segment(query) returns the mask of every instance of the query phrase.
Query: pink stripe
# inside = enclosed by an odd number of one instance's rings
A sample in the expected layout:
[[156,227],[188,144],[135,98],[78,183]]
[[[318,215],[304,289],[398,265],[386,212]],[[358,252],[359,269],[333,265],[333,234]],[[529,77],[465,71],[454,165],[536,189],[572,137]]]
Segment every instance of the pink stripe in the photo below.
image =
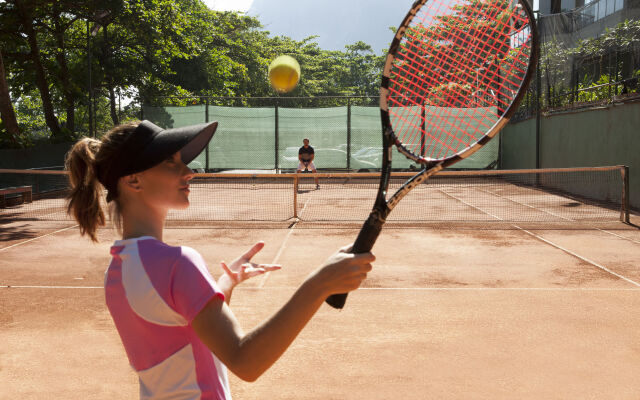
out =
[[193,351],[193,355],[196,362],[196,373],[198,384],[202,392],[201,400],[219,400],[226,399],[224,388],[214,362],[212,353],[198,338],[194,331],[191,331],[191,339]]
[[138,371],[147,369],[163,361],[189,343],[188,335],[189,327],[167,327],[149,323],[137,315],[131,308],[127,300],[122,281],[122,261],[116,254],[107,272],[105,287],[106,302],[121,338],[130,362],[134,369]]

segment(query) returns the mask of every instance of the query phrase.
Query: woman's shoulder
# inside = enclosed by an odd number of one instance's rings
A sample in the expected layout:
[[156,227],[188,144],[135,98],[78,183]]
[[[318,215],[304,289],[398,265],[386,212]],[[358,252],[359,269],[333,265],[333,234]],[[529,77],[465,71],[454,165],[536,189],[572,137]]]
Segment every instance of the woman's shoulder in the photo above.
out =
[[196,264],[204,264],[204,260],[201,254],[196,250],[188,246],[178,246],[180,260],[184,262],[188,262]]
[[191,247],[182,245],[173,245],[157,240],[153,240],[150,244],[158,255],[162,254],[167,260],[171,260],[175,263],[182,264],[204,265],[204,260],[202,256],[198,251]]
[[169,244],[150,236],[146,236],[132,239],[118,240],[114,243],[114,247],[118,247],[124,250],[128,247],[132,251],[137,251],[141,259],[146,260],[153,260],[155,264],[160,264],[190,263],[199,264],[204,262],[202,257],[198,251],[189,246],[175,245]]

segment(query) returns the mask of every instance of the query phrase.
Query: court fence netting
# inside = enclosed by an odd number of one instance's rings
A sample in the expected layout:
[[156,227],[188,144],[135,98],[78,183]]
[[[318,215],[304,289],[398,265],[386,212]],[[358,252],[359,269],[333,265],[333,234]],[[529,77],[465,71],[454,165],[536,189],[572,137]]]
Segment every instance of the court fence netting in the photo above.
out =
[[[628,166],[526,170],[443,171],[413,189],[397,206],[390,215],[388,221],[400,223],[456,223],[545,222],[564,223],[629,221],[629,205]],[[256,174],[204,173],[195,175],[191,182],[190,207],[184,210],[170,210],[167,219],[168,226],[203,226],[209,223],[230,221],[263,222],[262,226],[269,226],[268,222],[289,221],[321,222],[338,225],[345,222],[360,223],[366,219],[374,202],[379,182],[379,173],[311,174]],[[0,170],[0,226],[15,223],[43,224],[47,221],[73,221],[66,213],[66,197],[69,192],[68,174],[64,171]],[[392,173],[388,194],[394,193],[413,173]],[[315,178],[320,182],[317,188]]]
[[[382,163],[382,151],[379,96],[330,96],[263,98],[187,97],[173,96],[155,99],[154,103],[142,105],[142,117],[164,128],[172,128],[214,121],[219,123],[217,131],[203,152],[189,164],[191,168],[209,172],[233,169],[258,170],[274,170],[280,172],[294,172],[298,165],[298,152],[304,138],[309,139],[316,156],[315,161],[317,168],[344,171],[378,170]],[[498,164],[499,140],[490,142],[477,152],[456,164],[457,169],[482,169],[493,168]],[[394,160],[394,168],[405,169],[420,166],[398,153]],[[423,105],[422,109],[426,118],[443,112],[444,108]]]
[[[631,101],[637,101],[640,96],[640,8],[640,0],[594,0],[573,3],[578,7],[569,10],[557,11],[547,15],[539,14],[537,21],[540,35],[540,54],[536,77],[515,116],[513,121],[526,119],[541,113],[550,114]],[[561,3],[563,10],[567,4]]]

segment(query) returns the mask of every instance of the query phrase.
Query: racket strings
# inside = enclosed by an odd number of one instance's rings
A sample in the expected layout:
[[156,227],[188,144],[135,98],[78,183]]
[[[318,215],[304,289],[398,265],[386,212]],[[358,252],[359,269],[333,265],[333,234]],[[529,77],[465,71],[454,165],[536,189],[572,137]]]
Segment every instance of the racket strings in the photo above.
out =
[[[406,29],[392,68],[390,79],[388,102],[396,136],[405,148],[418,157],[441,158],[452,155],[474,144],[488,131],[510,106],[526,74],[530,54],[531,32],[527,15],[524,11],[501,0],[485,2],[451,1],[430,0],[429,7],[422,6]],[[425,115],[425,107],[429,107],[429,114]]]
[[[468,71],[466,78],[472,78],[470,70],[464,66],[459,64],[459,60],[445,53],[444,52],[438,61],[464,74]],[[487,46],[483,49],[478,50],[478,45],[483,42],[474,35],[473,46],[467,48],[468,54],[477,54],[484,59],[489,58],[491,50],[486,49],[488,47],[493,50],[500,50],[494,46]],[[408,32],[414,31],[414,35],[407,35],[414,40],[405,42],[409,45],[413,43],[429,43],[429,41],[425,41],[423,36],[419,31],[409,27]],[[484,24],[485,32],[476,30],[476,33],[480,35],[482,40],[483,38],[486,43],[492,36],[485,31],[492,27],[488,24]],[[406,46],[407,53],[414,56],[413,61],[425,61],[418,51],[411,51],[410,47]],[[455,29],[455,26],[443,24],[448,28],[450,28],[449,32],[455,39],[464,40]],[[438,41],[447,41],[444,35],[435,33],[434,35]],[[491,76],[484,74],[483,79],[488,80],[492,80],[494,84],[500,84]],[[437,52],[437,50],[433,45],[426,49],[432,53]],[[474,70],[478,73],[480,71],[488,71],[487,68],[478,67]],[[436,70],[441,67],[431,62],[432,69]],[[417,16],[418,19],[425,21],[426,17]],[[495,34],[496,30],[492,29],[491,33]],[[486,17],[496,17],[489,15],[485,14]],[[453,106],[461,105],[454,102]],[[483,63],[488,66],[490,62]],[[424,50],[421,47],[416,50]],[[500,10],[495,10],[496,14]],[[445,100],[440,97],[439,100]]]
[[[455,58],[439,51],[436,46],[428,44],[433,43],[452,41],[451,39],[439,33],[435,29],[431,32],[438,42],[424,40],[426,30],[422,29],[422,31],[415,29],[415,26],[424,27],[424,23],[416,24],[408,28],[409,32],[414,31],[414,36],[408,35],[413,41],[405,41],[407,53],[415,58],[411,61],[425,62],[424,58],[419,53],[425,50],[429,51],[431,54],[440,52],[440,57],[439,62],[457,70],[459,72],[465,73],[466,68],[459,64],[459,57]],[[476,60],[485,60],[492,57],[491,50],[499,50],[497,47],[485,44],[492,38],[486,31],[492,26],[484,23],[485,31],[476,30],[476,35],[472,37],[472,45],[466,49],[467,55],[476,55]],[[459,42],[469,44],[469,41],[462,37],[457,26],[449,25],[443,22],[441,26],[448,28],[447,33]],[[429,18],[418,14],[416,18],[423,22],[434,18],[428,13]],[[414,46],[412,47],[417,50],[412,52],[410,46],[416,43],[428,46],[427,49]],[[442,69],[439,65],[431,64],[434,70]],[[474,50],[484,43],[485,49]],[[483,14],[487,18],[495,18],[495,15],[491,15]],[[444,5],[434,0],[433,2],[439,4],[439,8]],[[492,29],[491,33],[495,35],[496,30]],[[484,64],[489,65],[488,60]],[[493,10],[497,13],[500,10]]]

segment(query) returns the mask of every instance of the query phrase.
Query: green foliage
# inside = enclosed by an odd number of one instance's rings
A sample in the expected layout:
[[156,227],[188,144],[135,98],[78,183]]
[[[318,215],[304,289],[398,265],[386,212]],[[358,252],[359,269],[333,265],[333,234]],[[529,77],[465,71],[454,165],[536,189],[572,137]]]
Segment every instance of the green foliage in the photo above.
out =
[[595,82],[591,82],[590,79],[580,83],[578,88],[577,99],[578,102],[595,102],[593,101],[608,99],[610,96],[610,85],[609,87],[610,80],[608,75],[601,75],[599,79]]
[[588,39],[583,41],[571,52],[577,56],[600,57],[607,55],[614,51],[628,51],[633,49],[640,45],[640,20],[625,20],[612,29],[607,28],[604,34],[598,37]]
[[[543,90],[543,104],[551,108],[567,107],[572,101],[582,102],[591,102],[609,100],[613,95],[621,93],[623,85],[614,83],[626,79],[631,78],[637,73],[640,62],[638,50],[640,46],[640,20],[626,20],[611,29],[607,29],[602,35],[580,41],[574,48],[565,48],[562,41],[549,40],[542,44],[540,65],[546,84]],[[572,76],[570,68],[575,68]]]
[[[211,11],[201,0],[89,0],[78,3],[67,0],[52,2],[25,2],[9,0],[0,4],[0,47],[3,53],[10,94],[21,132],[20,146],[29,146],[41,140],[69,140],[88,134],[89,112],[89,70],[95,99],[95,127],[98,132],[104,132],[118,122],[140,116],[139,104],[176,105],[200,103],[199,96],[257,97],[278,95],[268,84],[267,69],[271,60],[280,54],[291,54],[301,63],[302,79],[297,88],[285,97],[310,96],[373,95],[377,93],[384,54],[377,55],[366,43],[358,42],[348,46],[342,51],[329,51],[320,49],[313,36],[299,41],[286,37],[271,37],[257,19],[239,13]],[[33,26],[46,81],[44,95],[51,99],[53,114],[61,128],[60,133],[54,136],[44,117],[42,85],[36,85],[36,73],[31,42],[27,40],[26,25]],[[0,147],[9,142],[4,129],[0,123]],[[133,99],[132,103],[121,109],[118,97]],[[291,101],[290,106],[303,106],[304,102]],[[116,110],[116,119],[112,115],[112,109]],[[18,12],[20,6],[25,12]]]

